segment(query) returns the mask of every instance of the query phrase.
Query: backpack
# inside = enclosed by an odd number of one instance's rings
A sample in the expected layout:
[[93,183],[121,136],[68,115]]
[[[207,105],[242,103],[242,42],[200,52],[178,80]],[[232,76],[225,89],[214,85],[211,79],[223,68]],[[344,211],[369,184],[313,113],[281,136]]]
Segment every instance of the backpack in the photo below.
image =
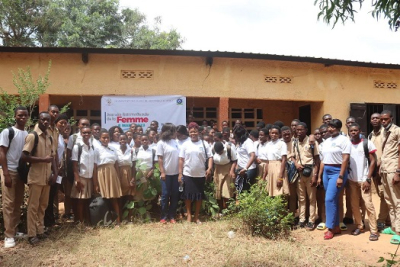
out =
[[[21,157],[18,163],[17,171],[19,175],[19,177],[26,185],[27,183],[27,179],[28,175],[31,165],[31,163],[23,161],[21,155]],[[36,153],[37,148],[39,139],[38,135],[36,131],[33,131],[34,139],[34,145],[32,150],[30,154],[32,156],[34,156]]]

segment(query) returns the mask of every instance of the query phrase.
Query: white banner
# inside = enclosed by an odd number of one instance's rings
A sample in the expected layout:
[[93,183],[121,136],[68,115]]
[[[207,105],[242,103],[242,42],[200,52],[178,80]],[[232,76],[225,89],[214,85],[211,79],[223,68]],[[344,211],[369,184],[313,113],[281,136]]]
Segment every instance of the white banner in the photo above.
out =
[[186,125],[186,97],[175,95],[168,95],[164,96],[103,96],[101,102],[101,110],[102,128],[108,129],[111,127],[116,125],[120,127],[125,131],[129,128],[132,123],[143,127],[143,131],[146,131],[152,121],[155,120],[159,122],[159,132],[162,126],[162,125],[168,122],[176,125]]

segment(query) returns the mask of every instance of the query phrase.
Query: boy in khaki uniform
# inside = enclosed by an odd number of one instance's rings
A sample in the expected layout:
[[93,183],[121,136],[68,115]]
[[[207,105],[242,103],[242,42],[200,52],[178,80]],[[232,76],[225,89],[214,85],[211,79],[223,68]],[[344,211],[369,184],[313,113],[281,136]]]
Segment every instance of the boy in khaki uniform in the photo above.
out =
[[41,112],[39,115],[39,119],[37,127],[33,130],[38,134],[38,142],[35,154],[31,156],[35,141],[35,135],[32,133],[27,136],[25,140],[25,144],[23,150],[22,159],[26,162],[32,163],[28,176],[29,196],[28,203],[27,222],[29,242],[33,245],[38,243],[41,239],[46,237],[44,234],[44,218],[45,210],[48,204],[50,187],[49,184],[56,182],[57,172],[55,158],[55,153],[53,150],[52,138],[48,135],[47,130],[51,120],[50,115],[46,112]]
[[[301,121],[296,127],[296,131],[298,139],[293,143],[292,152],[295,158],[295,164],[299,173],[299,177],[297,183],[297,193],[299,200],[299,205],[300,219],[299,223],[300,227],[306,226],[307,230],[312,230],[315,228],[316,210],[316,190],[319,161],[319,155],[318,142],[313,140],[312,144],[310,144],[310,138],[306,135],[307,131],[307,125]],[[309,199],[309,222],[305,226],[306,214],[306,200]],[[311,174],[305,177],[304,172],[305,168],[311,168]]]
[[393,244],[400,244],[400,166],[400,162],[399,153],[400,147],[399,143],[400,139],[400,128],[392,123],[393,120],[391,111],[385,110],[381,112],[381,123],[384,128],[383,135],[382,153],[380,171],[384,192],[385,200],[388,205],[392,228],[388,227],[381,232],[387,234],[392,234],[393,236],[390,242]]
[[[285,143],[286,143],[287,147],[287,160],[289,161],[293,161],[292,143],[293,143],[292,133],[291,129],[287,126],[283,126],[281,130],[282,134],[282,138]],[[289,184],[289,190],[290,194],[289,196],[288,203],[289,211],[293,213],[294,215],[296,214],[297,206],[297,183],[295,182]]]

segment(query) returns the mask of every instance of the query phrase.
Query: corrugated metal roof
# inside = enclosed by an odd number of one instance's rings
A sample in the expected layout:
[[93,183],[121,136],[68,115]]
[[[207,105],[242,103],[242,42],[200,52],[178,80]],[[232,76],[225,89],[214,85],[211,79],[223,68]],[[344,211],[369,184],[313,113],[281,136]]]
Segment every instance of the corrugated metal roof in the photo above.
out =
[[394,64],[378,63],[347,60],[299,56],[295,56],[268,54],[239,52],[217,51],[206,51],[184,50],[164,50],[142,49],[130,49],[108,48],[81,48],[59,47],[0,47],[0,53],[69,53],[92,54],[123,54],[146,55],[156,55],[179,56],[211,57],[232,58],[256,59],[263,60],[271,60],[295,62],[300,62],[324,64],[326,66],[338,65],[388,69],[400,69],[400,64]]

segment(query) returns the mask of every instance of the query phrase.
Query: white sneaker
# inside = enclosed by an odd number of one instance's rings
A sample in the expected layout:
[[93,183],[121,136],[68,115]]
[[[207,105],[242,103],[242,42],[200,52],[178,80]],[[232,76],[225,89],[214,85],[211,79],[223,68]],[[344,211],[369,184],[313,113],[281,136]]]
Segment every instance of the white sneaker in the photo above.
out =
[[4,242],[4,247],[7,248],[11,248],[16,246],[16,244],[14,238],[9,238],[5,237]]
[[16,232],[15,237],[17,239],[23,239],[27,237],[27,235],[22,232]]

